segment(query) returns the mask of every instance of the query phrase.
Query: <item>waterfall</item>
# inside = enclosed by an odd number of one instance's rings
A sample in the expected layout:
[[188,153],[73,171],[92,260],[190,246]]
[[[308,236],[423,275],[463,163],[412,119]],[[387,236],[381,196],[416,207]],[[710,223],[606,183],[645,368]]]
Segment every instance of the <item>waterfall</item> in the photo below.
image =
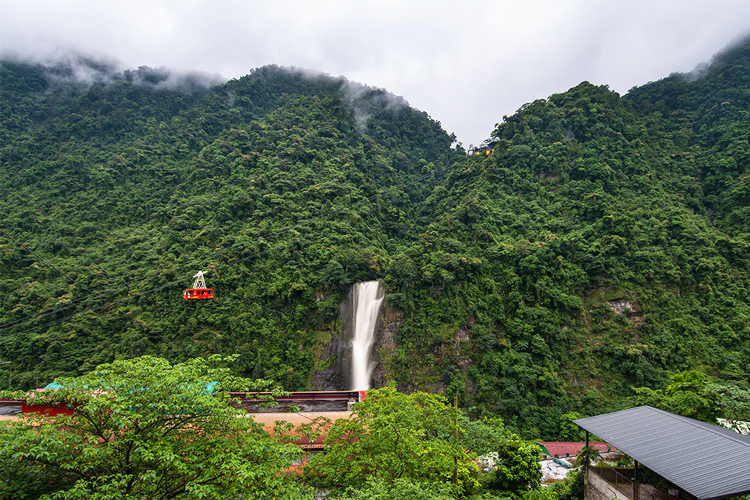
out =
[[369,390],[372,373],[375,367],[375,363],[372,359],[371,351],[375,341],[375,330],[379,309],[384,297],[380,290],[380,284],[376,281],[355,284],[353,288],[351,300],[353,329],[351,345],[352,349],[351,358],[352,362],[351,381],[351,390]]

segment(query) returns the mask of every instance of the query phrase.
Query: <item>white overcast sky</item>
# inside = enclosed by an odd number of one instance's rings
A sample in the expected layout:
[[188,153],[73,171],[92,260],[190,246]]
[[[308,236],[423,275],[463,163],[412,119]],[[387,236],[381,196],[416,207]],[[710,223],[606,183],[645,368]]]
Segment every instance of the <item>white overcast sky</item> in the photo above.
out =
[[0,54],[10,52],[40,60],[71,50],[118,60],[124,69],[146,65],[221,74],[225,78],[239,77],[259,66],[273,64],[312,69],[390,91],[405,98],[414,107],[427,112],[467,147],[488,138],[495,124],[527,102],[561,92],[585,80],[609,86],[623,95],[631,88],[666,76],[675,71],[688,72],[734,41],[750,32],[750,0],[472,0],[454,1],[365,0],[327,1],[181,0],[0,0]]

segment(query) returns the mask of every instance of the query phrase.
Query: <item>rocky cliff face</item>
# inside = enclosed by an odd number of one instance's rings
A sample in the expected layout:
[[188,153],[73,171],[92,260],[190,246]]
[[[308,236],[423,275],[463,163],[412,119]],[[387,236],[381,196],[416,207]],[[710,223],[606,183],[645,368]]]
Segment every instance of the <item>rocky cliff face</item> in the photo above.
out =
[[345,341],[338,335],[334,334],[330,342],[325,345],[320,357],[320,362],[328,364],[328,368],[314,372],[311,381],[310,390],[317,391],[328,391],[343,390],[347,389],[342,373],[340,353],[344,350]]
[[377,365],[374,371],[372,381],[372,385],[376,388],[385,386],[391,379],[389,376],[387,368],[387,361],[394,354],[396,347],[396,343],[394,338],[397,333],[400,326],[401,318],[401,313],[388,308],[388,304],[385,301],[381,309],[377,329],[377,338],[374,349]]

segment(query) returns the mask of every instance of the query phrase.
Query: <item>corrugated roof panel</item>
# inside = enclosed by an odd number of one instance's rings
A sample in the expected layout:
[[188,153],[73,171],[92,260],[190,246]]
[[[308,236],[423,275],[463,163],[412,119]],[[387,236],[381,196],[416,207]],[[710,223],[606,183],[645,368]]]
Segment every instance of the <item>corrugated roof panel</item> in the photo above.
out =
[[640,407],[573,421],[579,426],[604,440],[671,482],[700,499],[704,500],[745,494],[750,492],[750,437],[743,436],[730,430],[647,406]]

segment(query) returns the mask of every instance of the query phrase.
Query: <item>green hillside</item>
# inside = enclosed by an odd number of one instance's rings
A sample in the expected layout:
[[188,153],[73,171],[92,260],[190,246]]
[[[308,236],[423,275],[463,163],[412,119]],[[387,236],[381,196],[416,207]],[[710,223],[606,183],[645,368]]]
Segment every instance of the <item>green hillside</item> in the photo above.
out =
[[[239,353],[242,375],[275,379],[288,389],[308,389],[312,375],[332,361],[321,354],[340,330],[339,305],[353,282],[378,279],[387,286],[387,341],[380,352],[384,377],[405,390],[424,389],[458,395],[475,415],[499,415],[531,437],[557,438],[563,413],[592,414],[627,404],[633,386],[663,388],[673,373],[691,368],[746,388],[750,370],[749,239],[750,170],[750,43],[719,53],[703,75],[676,75],[634,89],[625,96],[585,82],[568,91],[526,105],[491,132],[491,154],[466,155],[436,121],[384,91],[351,84],[343,79],[268,66],[221,85],[205,85],[200,79],[147,68],[119,73],[90,61],[81,62],[95,77],[84,85],[72,69],[4,61],[0,67],[0,294],[0,357],[13,363],[13,385],[28,388],[61,375],[77,375],[112,359],[154,354],[177,360],[214,353]],[[181,292],[201,268],[218,297],[212,301],[182,301]]]
[[[701,186],[700,154],[695,147],[677,144],[667,123],[652,114],[643,114],[610,90],[585,83],[565,93],[526,106],[493,131],[493,154],[457,160],[450,176],[425,205],[439,215],[405,256],[415,271],[412,285],[393,277],[391,286],[407,289],[403,306],[415,320],[405,322],[399,375],[407,382],[413,358],[424,360],[424,375],[441,377],[444,384],[453,385],[484,412],[518,415],[525,426],[534,425],[545,435],[555,435],[560,416],[573,407],[590,414],[612,408],[613,402],[632,394],[630,386],[662,387],[675,371],[695,368],[731,380],[746,381],[748,366],[748,238],[744,233],[728,234],[712,224]],[[463,327],[472,339],[456,350],[447,337]]]
[[[343,81],[326,77],[311,78],[274,67],[262,68],[242,79],[193,95],[124,80],[82,90],[50,80],[46,68],[3,64],[3,98],[9,102],[40,102],[45,114],[35,120],[33,105],[16,107],[17,113],[8,119],[1,153],[3,294],[3,355],[12,359],[19,383],[25,386],[60,375],[85,372],[103,361],[153,352],[177,359],[214,351],[243,353],[241,362],[248,374],[273,378],[290,388],[305,388],[315,367],[314,348],[329,339],[338,322],[338,304],[352,282],[379,277],[397,240],[414,231],[413,212],[454,153],[449,136],[425,114],[405,106],[389,107],[385,92],[365,88],[355,99],[342,90]],[[222,300],[207,304],[185,303],[180,295],[198,269],[208,270],[209,285],[218,290]],[[355,111],[369,114],[369,136],[356,130]]]

